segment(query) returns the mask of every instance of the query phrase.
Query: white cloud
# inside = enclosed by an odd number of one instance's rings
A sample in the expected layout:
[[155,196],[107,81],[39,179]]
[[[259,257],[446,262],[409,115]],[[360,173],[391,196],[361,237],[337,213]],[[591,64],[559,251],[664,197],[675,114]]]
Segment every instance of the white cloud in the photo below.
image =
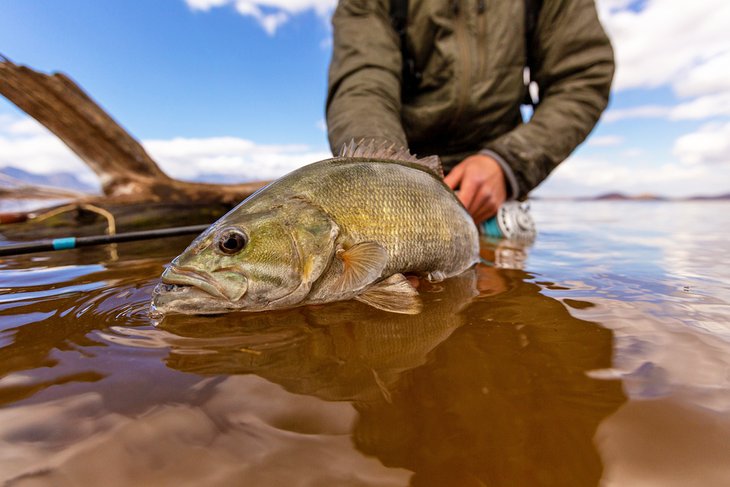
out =
[[44,127],[33,119],[29,117],[22,117],[0,114],[0,167],[15,167],[34,174],[46,174],[56,172],[71,172],[84,181],[91,183],[97,183],[96,176],[70,149]]
[[677,96],[688,100],[674,106],[647,105],[607,111],[603,119],[608,122],[632,118],[666,118],[672,120],[701,120],[730,115],[730,77],[728,71],[730,64],[730,3],[725,0],[648,0],[643,4],[628,0],[598,0],[597,4],[602,21],[613,42],[617,66],[614,89],[618,91],[633,88],[649,89],[670,86]]
[[677,197],[726,193],[730,187],[730,181],[726,178],[718,177],[719,171],[711,166],[698,164],[669,163],[657,165],[635,159],[627,163],[615,160],[598,159],[574,156],[562,163],[554,172],[535,192],[535,196],[550,197],[577,196],[591,196],[602,193],[615,191],[630,194],[654,194]]
[[329,36],[321,40],[319,45],[322,50],[327,50],[327,51],[331,49],[333,45],[333,41],[332,36]]
[[730,191],[730,122],[722,124],[716,123],[703,126],[698,131],[681,136],[675,142],[673,149],[674,155],[681,161],[689,165],[708,164],[723,164],[727,167],[715,169],[719,180],[724,182],[726,189]]
[[[730,3],[725,0],[696,0],[689,2],[682,0],[648,0],[640,11],[632,8],[635,2],[608,0],[599,0],[597,4],[601,18],[614,43],[617,62],[617,70],[615,84],[615,89],[638,88],[652,88],[669,85],[677,87],[692,85],[691,93],[695,95],[711,93],[716,87],[715,81],[721,61],[730,51],[730,37],[728,29],[730,22]],[[694,73],[698,70],[713,77],[710,81]]]
[[628,148],[620,152],[620,156],[624,158],[637,158],[645,154],[645,150],[638,148]]
[[730,49],[716,56],[708,58],[706,62],[696,66],[686,73],[686,75],[677,79],[673,86],[676,92],[680,96],[687,97],[724,92],[726,93],[730,92],[730,77],[728,73],[730,70]]
[[185,0],[187,4],[191,9],[196,10],[207,11],[215,7],[219,7],[231,2],[228,0]]
[[651,118],[662,118],[676,121],[683,120],[702,120],[714,117],[730,116],[730,91],[709,95],[701,96],[692,100],[673,106],[651,105],[641,105],[633,107],[617,109],[610,109],[603,114],[602,121],[609,123],[628,119]]
[[265,31],[271,36],[273,36],[278,28],[289,19],[289,15],[281,10],[276,11],[272,13],[266,13],[253,2],[248,2],[238,1],[235,5],[236,9],[241,15],[254,17]]
[[328,17],[336,4],[336,0],[184,0],[192,10],[208,11],[213,8],[232,5],[239,14],[253,17],[269,35],[274,35],[279,27],[295,15],[311,10],[321,17]]
[[604,135],[602,136],[590,136],[586,142],[586,145],[597,147],[603,147],[616,146],[621,144],[624,140],[623,136],[611,135]]
[[671,111],[671,107],[656,105],[643,105],[634,107],[618,109],[608,109],[603,115],[601,119],[604,122],[614,122],[626,119],[645,118],[659,118],[668,116]]
[[[277,178],[303,165],[331,157],[329,151],[313,149],[304,145],[289,144],[275,145],[262,145],[249,140],[233,137],[213,137],[209,138],[178,138],[166,140],[148,140],[141,143],[164,171],[172,177],[185,180],[197,180],[207,177],[217,177],[231,183],[242,181]],[[20,117],[0,114],[0,167],[15,167],[36,174],[47,174],[57,172],[70,172],[87,182],[98,184],[96,176],[71,150],[45,128],[30,117]]]
[[48,133],[47,129],[30,117],[20,118],[14,117],[8,114],[0,114],[0,126],[4,133],[17,136],[37,136],[49,134]]
[[[669,113],[670,120],[701,120],[718,116],[726,116],[730,115],[730,91],[726,92],[702,96],[691,101],[680,104],[672,108]],[[730,73],[730,64],[727,69]]]
[[259,145],[249,140],[233,137],[213,137],[211,138],[177,138],[169,140],[150,140],[143,143],[145,148],[167,174],[178,179],[193,180],[212,175],[230,175],[231,182],[250,180],[266,180],[279,177],[303,165],[331,157],[329,151],[315,150],[303,145]]
[[185,0],[187,4],[190,8],[194,10],[207,11],[215,7],[219,7],[231,2],[228,0]]
[[289,17],[285,13],[281,12],[277,12],[273,14],[261,14],[260,16],[256,16],[257,19],[266,32],[270,35],[274,35],[279,26],[286,22]]

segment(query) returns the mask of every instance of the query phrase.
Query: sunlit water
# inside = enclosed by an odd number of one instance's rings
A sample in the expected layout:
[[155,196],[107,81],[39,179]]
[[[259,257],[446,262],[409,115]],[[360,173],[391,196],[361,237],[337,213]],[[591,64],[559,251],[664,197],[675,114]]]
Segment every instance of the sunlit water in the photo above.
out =
[[439,284],[420,283],[425,311],[415,317],[390,314],[353,302],[259,314],[236,313],[212,317],[168,316],[155,328],[148,314],[150,294],[165,265],[187,244],[184,238],[10,258],[0,261],[0,485],[409,486],[730,486],[730,203],[574,203],[539,201],[532,205],[541,235],[529,250],[483,242],[482,256],[492,264]]

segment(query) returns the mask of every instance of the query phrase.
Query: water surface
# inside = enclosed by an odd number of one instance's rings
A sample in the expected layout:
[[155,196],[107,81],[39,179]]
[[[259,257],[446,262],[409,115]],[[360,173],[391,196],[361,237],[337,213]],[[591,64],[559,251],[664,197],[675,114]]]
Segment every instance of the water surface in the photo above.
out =
[[148,314],[151,291],[164,267],[191,239],[179,238],[19,257],[0,260],[0,481],[12,486],[67,485],[446,486],[726,486],[730,479],[730,203],[609,202],[575,203],[541,201],[532,204],[541,235],[531,249],[484,240],[481,253],[488,264],[439,284],[420,283],[425,310],[418,316],[391,315],[355,301],[269,313],[235,313],[210,317],[169,316],[155,327]]

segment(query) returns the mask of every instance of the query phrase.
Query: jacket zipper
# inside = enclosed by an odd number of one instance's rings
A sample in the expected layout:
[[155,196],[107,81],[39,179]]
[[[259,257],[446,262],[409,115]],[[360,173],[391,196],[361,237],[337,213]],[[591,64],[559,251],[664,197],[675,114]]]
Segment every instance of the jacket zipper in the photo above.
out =
[[470,89],[472,78],[472,56],[469,39],[467,12],[463,5],[460,5],[460,0],[454,0],[451,7],[454,9],[455,21],[455,39],[459,53],[457,63],[461,65],[460,88],[456,94],[457,99],[457,103],[451,125],[452,130],[457,126],[469,100],[470,96]]
[[486,34],[487,30],[487,17],[486,12],[487,4],[486,0],[477,0],[477,30],[475,51],[477,58],[478,66],[476,71],[477,81],[482,81],[485,77],[486,73],[487,57],[488,53],[486,48],[487,42]]

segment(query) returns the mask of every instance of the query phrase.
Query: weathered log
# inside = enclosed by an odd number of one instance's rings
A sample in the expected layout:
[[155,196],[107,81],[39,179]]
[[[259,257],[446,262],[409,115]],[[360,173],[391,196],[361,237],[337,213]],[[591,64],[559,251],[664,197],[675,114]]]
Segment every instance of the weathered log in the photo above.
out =
[[[0,213],[0,240],[17,241],[35,240],[41,238],[56,238],[68,236],[85,236],[97,234],[121,233],[140,230],[213,223],[232,207],[224,203],[214,204],[210,203],[200,204],[196,202],[176,203],[131,203],[117,204],[105,202],[97,207],[106,214],[88,209],[93,205],[77,202],[46,209],[26,212]],[[110,215],[113,220],[113,232],[109,220]]]
[[104,196],[88,196],[83,201],[92,201],[100,205],[113,205],[125,203],[139,204],[146,201],[160,203],[183,203],[188,202],[230,205],[236,203],[262,186],[266,182],[258,182],[230,185],[223,185],[185,182],[173,179],[166,175],[138,142],[66,75],[59,73],[49,75],[37,72],[28,67],[15,64],[0,54],[0,93],[55,134],[97,174],[101,182]]

